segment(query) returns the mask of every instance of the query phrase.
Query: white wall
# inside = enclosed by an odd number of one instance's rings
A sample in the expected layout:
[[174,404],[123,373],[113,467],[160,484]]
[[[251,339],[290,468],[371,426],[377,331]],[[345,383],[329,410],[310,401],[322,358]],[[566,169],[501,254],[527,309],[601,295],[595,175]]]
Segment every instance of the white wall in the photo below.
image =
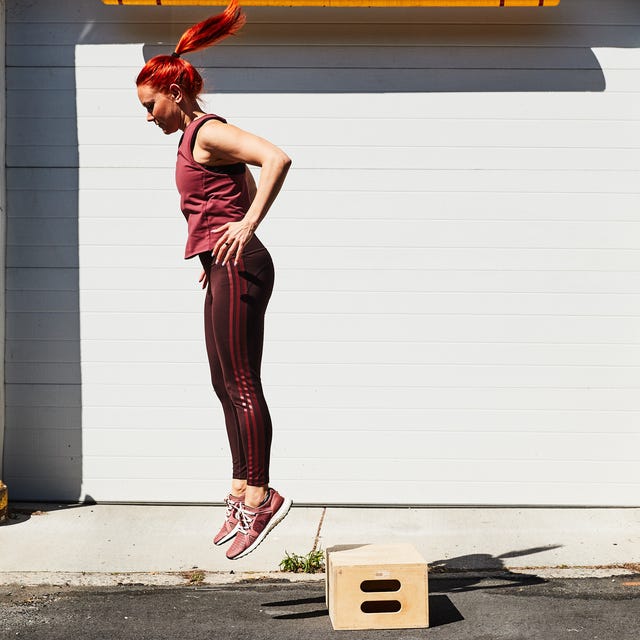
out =
[[[458,504],[637,504],[640,274],[638,189],[640,18],[637,2],[564,0],[558,10],[248,9],[249,23],[240,36],[191,59],[205,69],[208,108],[284,147],[295,162],[284,192],[259,232],[277,262],[277,283],[268,318],[263,379],[274,418],[273,482],[300,502]],[[229,468],[226,438],[208,379],[202,340],[197,264],[181,261],[185,231],[172,178],[177,136],[168,139],[148,124],[132,83],[145,58],[170,50],[184,27],[207,14],[205,9],[104,7],[88,0],[65,8],[40,0],[27,6],[9,1],[9,167],[8,468],[14,487],[33,497],[89,494],[99,500],[216,501],[224,494]]]

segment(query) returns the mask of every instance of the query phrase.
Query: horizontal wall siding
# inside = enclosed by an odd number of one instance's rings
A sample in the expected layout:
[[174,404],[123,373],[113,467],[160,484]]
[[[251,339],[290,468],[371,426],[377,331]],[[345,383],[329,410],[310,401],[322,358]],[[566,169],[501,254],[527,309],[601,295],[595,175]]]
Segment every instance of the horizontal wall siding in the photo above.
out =
[[[295,160],[283,192],[258,232],[276,262],[276,286],[268,313],[263,378],[275,425],[272,477],[277,487],[308,503],[637,505],[640,420],[640,6],[636,0],[564,0],[557,9],[505,10],[247,8],[248,24],[238,36],[190,58],[206,77],[205,108],[282,146]],[[216,502],[225,492],[231,467],[221,412],[211,389],[203,344],[198,264],[182,261],[185,231],[172,176],[178,136],[165,137],[146,122],[132,82],[146,58],[169,51],[185,27],[207,15],[211,8],[109,7],[87,0],[61,5],[52,0],[7,1],[7,148],[8,214],[5,480],[17,498]]]

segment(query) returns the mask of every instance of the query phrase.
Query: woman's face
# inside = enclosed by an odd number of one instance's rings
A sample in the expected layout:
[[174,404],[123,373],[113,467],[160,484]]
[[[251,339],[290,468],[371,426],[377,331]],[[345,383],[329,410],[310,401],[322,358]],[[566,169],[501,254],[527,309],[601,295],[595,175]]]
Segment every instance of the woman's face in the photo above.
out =
[[138,96],[141,103],[147,111],[147,122],[153,122],[159,126],[166,135],[171,134],[177,131],[180,127],[182,123],[182,112],[178,106],[174,96],[160,91],[148,85],[141,85],[137,87]]

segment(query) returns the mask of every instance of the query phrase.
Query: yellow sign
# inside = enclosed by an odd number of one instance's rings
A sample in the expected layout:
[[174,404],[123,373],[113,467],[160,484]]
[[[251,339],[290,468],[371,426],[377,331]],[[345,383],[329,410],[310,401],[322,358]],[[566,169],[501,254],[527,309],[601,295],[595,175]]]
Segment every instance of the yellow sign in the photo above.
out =
[[0,522],[4,520],[8,513],[8,493],[6,485],[0,480]]
[[[559,5],[560,0],[243,0],[240,5],[247,6],[291,6],[362,7],[547,7]],[[224,6],[224,0],[102,0],[105,5],[133,5],[186,6]]]

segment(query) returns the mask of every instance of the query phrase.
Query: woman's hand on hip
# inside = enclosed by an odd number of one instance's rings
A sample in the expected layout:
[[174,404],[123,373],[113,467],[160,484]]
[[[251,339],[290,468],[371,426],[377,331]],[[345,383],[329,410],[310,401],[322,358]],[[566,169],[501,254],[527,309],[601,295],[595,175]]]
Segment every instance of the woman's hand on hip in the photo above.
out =
[[230,222],[212,231],[222,234],[218,240],[212,252],[212,256],[216,264],[220,263],[223,267],[231,259],[237,265],[245,247],[253,235],[256,226],[244,220],[234,222]]

